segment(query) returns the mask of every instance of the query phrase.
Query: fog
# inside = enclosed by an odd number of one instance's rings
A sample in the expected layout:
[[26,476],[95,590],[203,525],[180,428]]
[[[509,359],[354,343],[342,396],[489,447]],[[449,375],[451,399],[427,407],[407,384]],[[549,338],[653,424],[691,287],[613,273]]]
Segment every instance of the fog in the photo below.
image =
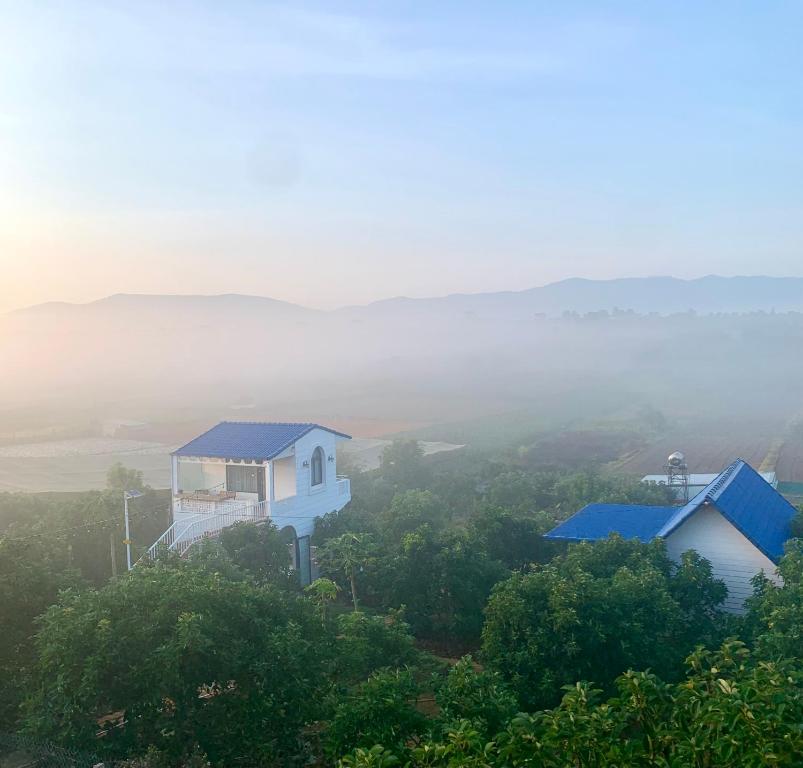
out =
[[[655,294],[656,283],[617,281],[613,306],[610,283],[584,282],[574,293],[561,284],[557,299],[531,292],[449,297],[439,300],[399,300],[324,312],[257,297],[116,296],[86,305],[48,304],[3,316],[0,352],[5,365],[2,388],[6,432],[25,430],[25,413],[76,424],[120,418],[175,422],[231,416],[436,424],[454,422],[557,402],[567,423],[574,417],[600,418],[622,403],[639,403],[680,419],[738,413],[745,417],[792,418],[800,407],[798,382],[803,382],[803,359],[788,352],[803,336],[803,315],[782,309],[789,284],[780,280],[777,294],[746,301],[746,285],[723,282],[711,304],[732,310],[711,312],[690,282],[688,308],[668,291]],[[633,311],[627,304],[643,309],[645,295],[655,295],[655,312]]]

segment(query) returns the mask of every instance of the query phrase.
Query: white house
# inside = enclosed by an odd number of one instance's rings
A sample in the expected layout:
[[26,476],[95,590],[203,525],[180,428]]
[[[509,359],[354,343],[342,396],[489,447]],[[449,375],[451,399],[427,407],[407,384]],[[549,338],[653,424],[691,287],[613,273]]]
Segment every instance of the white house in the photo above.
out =
[[637,538],[645,542],[657,537],[665,539],[668,554],[677,562],[685,551],[694,550],[711,562],[714,577],[724,581],[728,591],[724,608],[737,613],[744,611],[744,600],[752,594],[751,579],[760,571],[777,583],[781,582],[775,567],[783,554],[785,541],[790,537],[790,523],[797,511],[776,489],[743,460],[738,459],[717,476],[684,506],[648,506],[621,504],[590,504],[548,533],[546,538],[569,541],[600,540],[615,532],[626,538]]
[[177,449],[172,455],[172,525],[149,550],[148,555],[153,558],[165,548],[183,553],[197,541],[216,535],[225,528],[239,521],[263,522],[269,520],[293,537],[295,563],[303,584],[311,579],[310,537],[314,530],[315,519],[329,512],[341,510],[351,499],[349,478],[337,476],[337,444],[350,436],[317,424],[305,423],[223,422]]

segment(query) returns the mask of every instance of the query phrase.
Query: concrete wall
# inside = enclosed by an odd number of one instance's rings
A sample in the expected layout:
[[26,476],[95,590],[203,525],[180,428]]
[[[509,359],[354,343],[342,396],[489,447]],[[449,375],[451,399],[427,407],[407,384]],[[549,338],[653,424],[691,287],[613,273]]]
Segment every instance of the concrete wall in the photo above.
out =
[[713,574],[716,578],[723,580],[728,588],[728,594],[724,606],[728,610],[735,613],[744,613],[744,600],[752,594],[751,578],[762,570],[776,583],[782,582],[776,572],[776,565],[759,550],[714,507],[702,507],[666,539],[667,551],[675,561],[679,561],[683,552],[693,549],[711,562]]
[[295,456],[289,456],[282,459],[273,460],[274,497],[277,501],[297,495],[297,477],[296,460]]
[[[298,536],[310,535],[314,530],[314,519],[329,512],[340,510],[350,499],[350,495],[342,495],[339,491],[336,475],[337,474],[336,449],[338,438],[327,430],[315,429],[300,439],[295,445],[295,472],[297,495],[277,502],[272,506],[271,517],[279,529],[291,524]],[[312,453],[318,445],[324,450],[324,481],[320,486],[314,487],[310,486]],[[333,461],[328,460],[329,456],[333,456]],[[309,463],[305,468],[304,462]]]

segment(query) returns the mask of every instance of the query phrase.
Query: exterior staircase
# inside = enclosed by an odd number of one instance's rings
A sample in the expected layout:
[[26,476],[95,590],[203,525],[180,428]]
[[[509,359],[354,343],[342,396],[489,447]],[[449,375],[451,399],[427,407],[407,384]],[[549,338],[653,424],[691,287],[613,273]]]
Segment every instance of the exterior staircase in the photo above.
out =
[[218,536],[224,529],[238,522],[248,522],[257,523],[264,522],[270,518],[270,506],[268,500],[252,504],[246,504],[215,514],[198,514],[194,519],[175,522],[163,533],[136,563],[155,560],[162,554],[169,552],[176,552],[183,557],[192,546],[204,540]]

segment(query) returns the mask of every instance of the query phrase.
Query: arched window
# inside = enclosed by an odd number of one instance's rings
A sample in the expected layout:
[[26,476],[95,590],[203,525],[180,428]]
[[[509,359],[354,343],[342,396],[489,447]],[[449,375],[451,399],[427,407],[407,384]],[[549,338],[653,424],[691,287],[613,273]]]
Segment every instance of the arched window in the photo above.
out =
[[322,484],[324,479],[324,454],[323,449],[319,446],[313,452],[311,463],[311,486],[317,486]]

